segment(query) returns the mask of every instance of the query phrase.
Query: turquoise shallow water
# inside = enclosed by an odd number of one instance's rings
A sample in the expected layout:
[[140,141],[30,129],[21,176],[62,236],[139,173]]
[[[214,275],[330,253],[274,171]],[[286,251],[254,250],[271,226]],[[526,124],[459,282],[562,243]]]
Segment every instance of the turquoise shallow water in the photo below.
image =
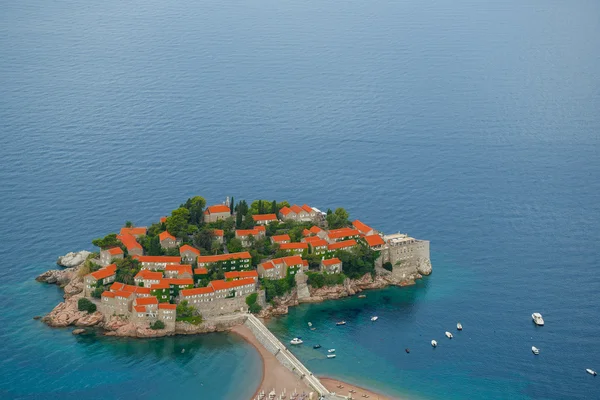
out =
[[[260,361],[254,349],[231,335],[140,341],[72,337],[68,330],[51,330],[30,317],[48,312],[61,298],[59,290],[32,281],[65,252],[91,247],[90,240],[117,229],[127,220],[146,225],[199,193],[214,203],[226,197],[285,199],[322,208],[344,206],[354,216],[386,232],[402,231],[431,240],[434,274],[410,289],[391,288],[357,299],[300,307],[270,325],[283,339],[305,332],[308,319],[320,328],[308,339],[334,344],[341,354],[334,361],[303,347],[293,351],[317,373],[346,378],[389,393],[418,398],[527,399],[600,398],[599,381],[585,374],[584,368],[600,369],[598,326],[600,190],[600,2],[594,1],[477,1],[471,0],[343,2],[144,1],[87,3],[76,0],[0,2],[0,122],[0,287],[0,398],[120,398],[182,396],[246,399],[260,376]],[[466,329],[450,343],[441,335],[459,319]],[[538,330],[529,321],[532,311],[542,312],[548,325]],[[336,330],[331,323],[342,317],[350,323]],[[366,320],[374,312],[382,318],[374,326]],[[538,358],[530,354],[532,343],[543,351]],[[427,344],[435,336],[441,345],[434,351]]]

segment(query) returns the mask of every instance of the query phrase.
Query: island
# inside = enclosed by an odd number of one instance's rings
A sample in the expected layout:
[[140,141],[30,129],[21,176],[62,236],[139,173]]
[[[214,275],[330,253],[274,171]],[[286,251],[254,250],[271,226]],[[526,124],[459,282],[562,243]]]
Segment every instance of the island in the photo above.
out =
[[428,242],[402,233],[385,234],[358,220],[351,221],[347,211],[341,207],[324,212],[314,207],[267,200],[257,200],[249,203],[228,198],[222,203],[208,206],[203,196],[195,196],[150,226],[136,226],[129,221],[117,232],[92,241],[99,251],[72,253],[59,259],[58,263],[68,268],[48,271],[37,277],[38,281],[59,284],[64,290],[64,300],[40,320],[54,327],[77,326],[76,334],[85,333],[85,328],[96,327],[105,335],[142,338],[232,330],[257,347],[265,365],[272,365],[269,372],[265,371],[257,396],[266,388],[284,385],[282,389],[298,388],[315,392],[326,398],[344,398],[332,393],[332,385],[342,389],[342,384],[329,379],[327,388],[303,366],[283,344],[268,331],[260,319],[288,313],[288,307],[305,302],[316,302],[355,295],[364,290],[396,285],[402,286],[414,284],[415,280],[432,273]]

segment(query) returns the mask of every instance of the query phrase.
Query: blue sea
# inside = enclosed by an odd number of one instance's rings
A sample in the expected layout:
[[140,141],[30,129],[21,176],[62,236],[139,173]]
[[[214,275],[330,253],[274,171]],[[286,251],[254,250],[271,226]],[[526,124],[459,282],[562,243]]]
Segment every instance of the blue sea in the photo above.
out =
[[[35,276],[54,267],[57,256],[92,247],[90,240],[118,230],[126,220],[148,225],[196,194],[215,204],[226,198],[287,200],[324,209],[343,206],[355,217],[387,233],[401,231],[430,241],[434,273],[410,288],[389,288],[358,298],[292,308],[289,315],[268,323],[284,341],[301,334],[307,345],[293,349],[314,373],[340,378],[395,396],[416,399],[600,399],[600,380],[585,373],[586,368],[600,369],[600,314],[598,303],[600,279],[600,3],[596,0],[454,0],[294,1],[184,0],[162,1],[0,0],[0,304],[0,399],[148,398],[184,397],[244,400],[251,396],[262,374],[259,354],[239,338],[226,334],[146,340],[72,336],[69,329],[51,329],[31,317],[49,312],[63,297],[59,288],[34,282]],[[329,361],[311,346],[315,342],[337,349],[338,358]],[[547,326],[534,327],[530,314],[541,311]],[[345,328],[333,325],[339,318],[349,321]],[[442,336],[447,329],[456,333],[452,341]],[[541,349],[539,357],[531,355],[532,344]],[[465,326],[461,333],[454,331],[457,320]],[[318,328],[307,330],[309,320]]]

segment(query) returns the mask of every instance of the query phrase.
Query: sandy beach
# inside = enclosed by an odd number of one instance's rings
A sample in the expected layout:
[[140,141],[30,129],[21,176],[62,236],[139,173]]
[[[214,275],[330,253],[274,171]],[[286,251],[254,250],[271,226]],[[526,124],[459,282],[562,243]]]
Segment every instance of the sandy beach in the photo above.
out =
[[310,388],[291,372],[280,364],[278,360],[261,345],[249,329],[243,325],[239,325],[232,328],[231,331],[241,336],[247,341],[254,346],[261,356],[263,363],[263,368],[262,379],[253,397],[253,400],[262,389],[268,394],[274,388],[278,395],[285,389],[288,395],[296,390],[299,393],[305,392],[310,393]]
[[[330,392],[334,392],[341,395],[346,396],[352,395],[352,398],[359,400],[360,399],[364,399],[363,395],[369,396],[368,399],[375,400],[393,400],[391,397],[385,396],[363,388],[337,380],[325,377],[319,377],[321,382]],[[354,393],[350,393],[350,390],[356,391]],[[339,387],[341,384],[342,388]]]

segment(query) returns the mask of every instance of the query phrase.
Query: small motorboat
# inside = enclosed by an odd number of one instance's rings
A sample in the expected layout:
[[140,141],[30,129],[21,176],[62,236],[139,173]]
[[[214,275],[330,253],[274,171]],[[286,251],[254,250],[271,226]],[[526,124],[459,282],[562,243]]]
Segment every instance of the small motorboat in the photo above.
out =
[[461,331],[463,328],[462,329],[462,325],[459,321],[459,323],[457,323],[457,330]]
[[586,369],[586,372],[594,376],[598,375],[596,374],[598,373],[594,370],[590,369]]
[[328,353],[333,353],[337,350],[334,349],[328,349]]
[[313,346],[314,349],[318,349],[322,347],[321,346],[320,344],[317,344]]
[[540,351],[539,349],[534,346],[533,345],[531,349],[533,354],[535,355],[539,355]]
[[371,321],[377,321],[378,317],[379,316],[372,316],[371,319]]
[[432,347],[435,347],[433,348],[437,347],[437,341],[433,340],[431,342]]
[[340,321],[335,324],[339,326],[341,325],[345,325],[346,323],[346,321]]
[[311,322],[308,322],[308,326],[311,327],[313,326]]
[[294,338],[289,342],[293,345],[303,344],[302,343],[304,342],[300,339],[302,338]]
[[365,298],[368,296],[364,295],[359,295],[358,298]]
[[410,353],[410,349],[409,348],[405,348],[405,352],[408,353]]
[[544,325],[544,321],[541,314],[539,313],[533,313],[532,316],[532,318],[535,324],[539,326],[543,326]]
[[446,331],[445,334],[447,338],[452,339],[453,337],[453,336],[450,332]]
[[334,354],[329,354],[328,353],[327,358],[334,358],[337,356]]

